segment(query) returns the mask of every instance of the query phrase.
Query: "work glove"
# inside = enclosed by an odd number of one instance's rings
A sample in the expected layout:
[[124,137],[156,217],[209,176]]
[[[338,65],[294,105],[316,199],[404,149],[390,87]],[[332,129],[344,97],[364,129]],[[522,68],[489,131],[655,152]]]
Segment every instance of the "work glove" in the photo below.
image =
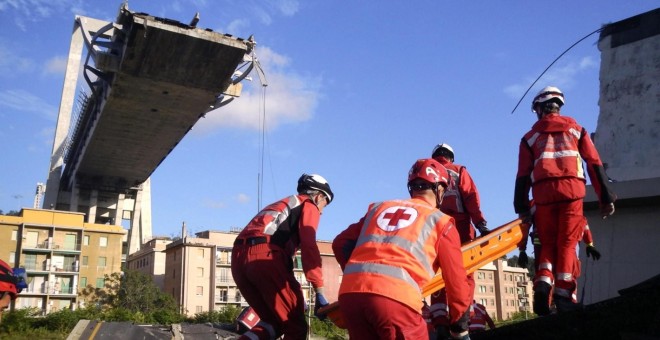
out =
[[586,248],[586,253],[587,257],[591,257],[590,256],[596,261],[600,259],[601,255],[601,253],[597,250],[593,244],[589,244]]
[[607,204],[601,205],[600,210],[602,218],[605,219],[613,214],[615,211],[614,203],[611,203]]
[[328,317],[327,316],[326,314],[319,315],[318,312],[319,309],[329,304],[326,299],[322,292],[317,290],[316,295],[314,313],[316,317],[320,320],[324,320]]
[[519,255],[518,260],[517,262],[520,268],[527,268],[528,264],[529,261],[528,256],[525,251],[521,251]]
[[476,227],[477,230],[479,230],[481,236],[484,236],[490,233],[492,231],[486,227],[487,223],[486,221],[481,221]]

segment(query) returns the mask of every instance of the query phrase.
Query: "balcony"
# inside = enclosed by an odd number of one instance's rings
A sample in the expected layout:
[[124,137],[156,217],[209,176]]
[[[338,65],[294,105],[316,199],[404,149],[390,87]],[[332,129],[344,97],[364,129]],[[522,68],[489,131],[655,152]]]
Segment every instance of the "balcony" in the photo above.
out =
[[34,244],[26,244],[22,247],[24,251],[37,252],[50,252],[50,251],[62,253],[79,253],[81,250],[81,243],[73,244],[63,244],[65,245],[56,244],[51,241],[47,240],[40,243]]

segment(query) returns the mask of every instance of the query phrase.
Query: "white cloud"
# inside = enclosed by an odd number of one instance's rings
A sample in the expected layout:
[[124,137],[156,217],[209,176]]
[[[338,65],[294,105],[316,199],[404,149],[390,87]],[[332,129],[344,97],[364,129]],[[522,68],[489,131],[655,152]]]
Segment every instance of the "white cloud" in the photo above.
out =
[[275,4],[282,14],[286,16],[292,16],[296,14],[299,9],[299,2],[296,0],[277,0],[279,1],[274,1]]
[[[301,76],[288,68],[290,61],[287,57],[278,54],[268,48],[261,48],[257,52],[260,61],[263,66],[268,85],[265,89],[265,102],[266,130],[273,130],[283,124],[293,124],[307,121],[312,117],[320,96],[319,92],[321,81],[320,77]],[[264,109],[262,88],[255,70],[249,75],[254,79],[250,82],[244,79],[242,95],[232,102],[214,111],[208,113],[195,127],[193,133],[206,132],[225,127],[259,130],[261,126],[261,119]]]
[[57,114],[57,108],[45,102],[39,97],[33,94],[23,90],[6,90],[0,92],[0,106],[8,107],[17,111],[39,114],[54,122]]
[[[562,90],[569,89],[575,86],[575,78],[581,73],[599,66],[590,55],[577,60],[568,61],[564,64],[555,64],[541,77],[527,94],[535,93],[540,89],[548,85],[560,87]],[[513,98],[519,98],[525,92],[538,76],[533,77],[529,77],[520,83],[510,85],[504,88],[504,93]]]
[[63,56],[55,56],[47,61],[43,70],[43,74],[55,74],[59,75],[65,73],[67,65],[67,58]]
[[241,193],[237,195],[236,200],[240,203],[249,203],[250,201],[251,200],[249,195],[242,193]]
[[226,207],[226,205],[225,203],[221,201],[217,201],[209,199],[206,199],[203,203],[204,207],[210,208],[213,209],[222,209]]
[[245,29],[249,26],[249,21],[244,19],[237,19],[230,22],[226,29],[222,29],[219,31],[223,31],[228,33],[231,34],[240,36],[239,34]]
[[10,45],[0,40],[0,75],[4,76],[8,76],[15,75],[18,73],[23,73],[31,71],[34,67],[32,61],[26,58],[23,58],[13,53],[13,50]]
[[0,2],[0,12],[14,12],[12,16],[14,23],[23,30],[27,30],[27,22],[37,22],[63,12],[68,12],[73,13],[74,10],[78,11],[82,8],[83,0],[8,0]]

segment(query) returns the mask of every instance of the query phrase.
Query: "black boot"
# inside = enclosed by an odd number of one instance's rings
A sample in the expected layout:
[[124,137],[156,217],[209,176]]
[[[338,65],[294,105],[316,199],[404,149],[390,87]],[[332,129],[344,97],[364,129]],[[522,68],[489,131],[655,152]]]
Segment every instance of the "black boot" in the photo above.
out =
[[553,299],[558,313],[563,313],[582,309],[582,305],[581,305],[577,303],[573,302],[571,298],[555,295],[554,294]]
[[534,297],[533,306],[533,312],[540,316],[545,316],[551,313],[550,309],[549,300],[551,289],[551,285],[545,282],[538,282],[534,288],[534,292],[533,299]]

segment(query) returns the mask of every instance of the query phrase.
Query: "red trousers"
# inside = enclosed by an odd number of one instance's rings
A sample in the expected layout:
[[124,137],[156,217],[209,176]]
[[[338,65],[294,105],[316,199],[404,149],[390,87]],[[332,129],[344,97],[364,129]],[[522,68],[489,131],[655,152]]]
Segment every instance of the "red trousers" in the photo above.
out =
[[542,281],[554,286],[554,294],[572,299],[577,283],[577,277],[580,272],[576,251],[576,247],[583,234],[584,223],[583,208],[583,201],[579,199],[574,201],[542,205],[536,205],[535,221],[536,229],[541,245],[538,264],[534,284]]
[[367,293],[346,293],[339,296],[339,305],[348,329],[350,339],[371,340],[379,340],[428,339],[429,335],[426,322],[422,316],[421,311],[415,311],[406,305],[386,297],[379,295]]
[[[449,326],[449,315],[445,287],[432,295],[430,300],[431,304],[430,308],[433,327],[440,325]],[[469,215],[465,214],[457,214],[454,217],[457,229],[459,233],[461,244],[464,244],[474,240],[476,235],[474,227],[472,227]],[[470,301],[472,301],[474,297],[475,283],[473,274],[469,274],[467,276],[470,294]]]
[[305,302],[300,283],[295,279],[291,265],[291,260],[280,247],[266,243],[255,245],[239,245],[233,247],[231,268],[233,277],[241,293],[247,302],[262,320],[249,332],[261,339],[272,339],[284,335],[284,339],[306,339],[308,328],[305,316]]

